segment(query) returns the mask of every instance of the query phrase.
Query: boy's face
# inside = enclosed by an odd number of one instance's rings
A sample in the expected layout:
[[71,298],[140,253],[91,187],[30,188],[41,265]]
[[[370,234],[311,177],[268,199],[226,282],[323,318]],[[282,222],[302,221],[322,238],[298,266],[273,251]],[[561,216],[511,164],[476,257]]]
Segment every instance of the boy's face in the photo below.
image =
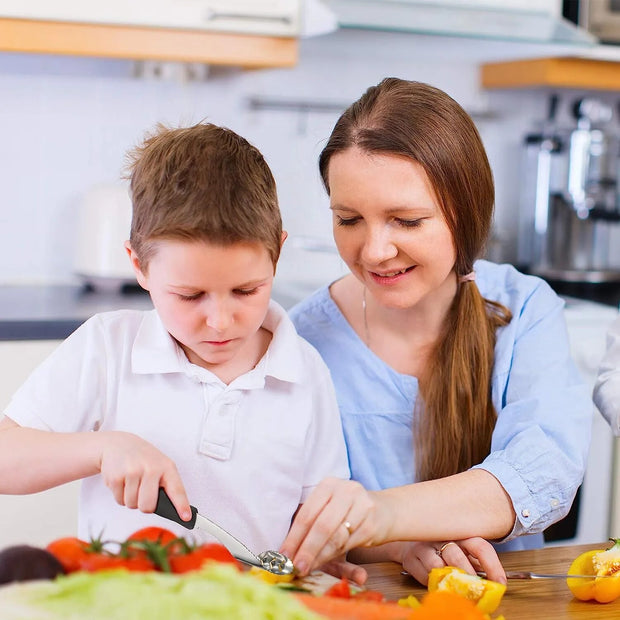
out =
[[[246,242],[229,245],[217,245],[202,241],[163,240],[156,242],[155,252],[149,262],[146,273],[141,270],[139,261],[127,242],[126,246],[140,285],[149,291],[154,305],[165,327],[180,345],[191,362],[213,371],[219,376],[224,372],[239,370],[238,374],[242,374],[254,366],[262,354],[255,359],[265,337],[258,333],[267,313],[274,275],[274,266],[267,250],[262,244]],[[248,368],[246,360],[252,360]]]

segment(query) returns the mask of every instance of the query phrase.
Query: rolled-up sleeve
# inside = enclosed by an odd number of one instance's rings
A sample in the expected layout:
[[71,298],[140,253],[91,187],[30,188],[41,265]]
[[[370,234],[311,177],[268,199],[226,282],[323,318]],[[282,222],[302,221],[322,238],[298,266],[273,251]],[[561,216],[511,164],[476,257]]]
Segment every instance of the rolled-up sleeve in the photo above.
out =
[[524,301],[520,313],[498,333],[495,370],[492,386],[492,396],[498,415],[489,456],[478,467],[488,471],[497,478],[511,498],[516,515],[513,529],[505,541],[524,534],[538,533],[567,514],[584,475],[590,441],[593,409],[589,391],[572,360],[563,309],[565,303],[542,281]]

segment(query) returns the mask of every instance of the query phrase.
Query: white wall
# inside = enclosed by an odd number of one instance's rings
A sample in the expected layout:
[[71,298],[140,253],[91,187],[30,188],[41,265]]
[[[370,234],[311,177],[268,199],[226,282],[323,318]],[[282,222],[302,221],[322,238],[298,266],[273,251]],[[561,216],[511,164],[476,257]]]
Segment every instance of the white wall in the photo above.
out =
[[[427,81],[447,91],[474,114],[488,149],[497,182],[497,227],[504,241],[501,254],[510,259],[514,255],[520,138],[533,117],[543,117],[546,106],[544,93],[482,93],[478,86],[478,64],[485,60],[551,53],[551,48],[467,39],[350,31],[302,41],[300,64],[292,70],[246,71],[214,68],[204,82],[134,78],[134,62],[0,53],[0,284],[62,283],[75,281],[72,266],[77,211],[84,192],[97,183],[118,181],[125,151],[141,139],[143,133],[159,121],[174,124],[189,124],[204,118],[231,127],[260,147],[276,175],[285,225],[292,237],[299,235],[316,236],[331,242],[330,222],[316,167],[317,156],[338,114],[249,110],[248,97],[325,101],[345,105],[359,96],[365,88],[388,75]],[[344,270],[336,256],[299,250],[289,241],[279,269],[279,279],[300,278],[317,285]]]

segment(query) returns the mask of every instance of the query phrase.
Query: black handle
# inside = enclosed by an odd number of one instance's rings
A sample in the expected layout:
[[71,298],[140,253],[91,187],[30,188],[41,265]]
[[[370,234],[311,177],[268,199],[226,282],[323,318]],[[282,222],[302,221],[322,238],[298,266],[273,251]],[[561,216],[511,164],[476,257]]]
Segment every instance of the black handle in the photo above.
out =
[[194,528],[196,520],[197,510],[194,506],[190,506],[192,513],[192,518],[187,521],[182,520],[163,487],[160,487],[159,490],[157,503],[154,513],[160,516],[175,522],[185,527],[190,530]]

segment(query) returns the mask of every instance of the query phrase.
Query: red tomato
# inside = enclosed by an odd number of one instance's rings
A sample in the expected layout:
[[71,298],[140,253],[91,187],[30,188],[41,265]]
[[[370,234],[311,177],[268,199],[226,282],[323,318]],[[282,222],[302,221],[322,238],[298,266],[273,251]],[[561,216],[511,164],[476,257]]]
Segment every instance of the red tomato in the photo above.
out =
[[123,569],[134,572],[142,572],[154,570],[154,566],[148,558],[143,556],[137,556],[123,557],[119,555],[112,555],[104,553],[92,553],[82,562],[82,569],[90,572],[94,572],[102,570]]
[[174,573],[183,573],[199,569],[208,561],[214,561],[237,564],[236,560],[224,546],[216,543],[206,543],[196,548],[192,549],[187,553],[180,553],[169,556],[170,569]]
[[331,586],[324,594],[324,596],[338,598],[351,598],[351,593],[349,584],[348,579],[344,577],[338,582]]
[[173,532],[162,527],[150,526],[139,530],[130,535],[127,540],[140,541],[144,541],[144,540],[158,543],[164,545],[178,538]]
[[384,596],[381,592],[373,590],[361,590],[361,591],[354,593],[352,597],[357,600],[364,600],[369,601],[382,602],[385,600]]
[[86,542],[76,537],[65,537],[53,541],[46,547],[47,551],[57,558],[67,573],[73,572],[81,569],[83,561],[90,555],[89,551],[89,543]]

